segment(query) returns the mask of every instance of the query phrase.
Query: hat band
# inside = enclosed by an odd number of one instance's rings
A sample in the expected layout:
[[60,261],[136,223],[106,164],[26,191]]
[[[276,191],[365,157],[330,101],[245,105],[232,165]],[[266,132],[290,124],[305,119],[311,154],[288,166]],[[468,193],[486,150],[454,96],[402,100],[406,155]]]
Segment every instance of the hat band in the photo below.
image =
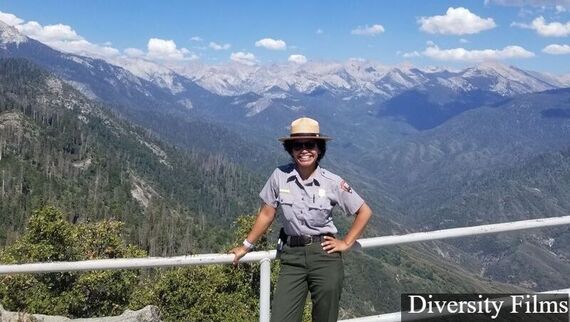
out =
[[309,136],[320,137],[320,134],[318,133],[293,133],[295,134],[291,134],[290,137],[299,137],[304,136],[302,137]]

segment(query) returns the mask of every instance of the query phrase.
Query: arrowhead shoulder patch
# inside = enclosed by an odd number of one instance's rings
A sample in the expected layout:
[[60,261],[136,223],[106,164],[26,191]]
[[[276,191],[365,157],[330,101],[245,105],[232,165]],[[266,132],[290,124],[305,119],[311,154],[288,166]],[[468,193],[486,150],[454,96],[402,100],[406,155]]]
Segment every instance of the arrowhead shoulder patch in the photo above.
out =
[[352,190],[350,186],[346,181],[342,180],[340,183],[340,186],[341,190],[346,191],[344,192],[352,193]]

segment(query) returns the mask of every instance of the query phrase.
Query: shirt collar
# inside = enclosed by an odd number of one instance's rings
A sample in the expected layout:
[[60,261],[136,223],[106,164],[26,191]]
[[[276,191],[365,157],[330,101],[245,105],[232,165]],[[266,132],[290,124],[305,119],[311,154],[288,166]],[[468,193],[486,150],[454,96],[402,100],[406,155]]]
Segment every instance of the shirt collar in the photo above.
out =
[[287,182],[295,181],[296,179],[299,184],[304,183],[305,185],[312,186],[310,185],[320,186],[320,182],[322,182],[322,171],[321,167],[317,164],[317,166],[311,177],[306,181],[303,181],[300,175],[294,165],[289,177],[287,178]]

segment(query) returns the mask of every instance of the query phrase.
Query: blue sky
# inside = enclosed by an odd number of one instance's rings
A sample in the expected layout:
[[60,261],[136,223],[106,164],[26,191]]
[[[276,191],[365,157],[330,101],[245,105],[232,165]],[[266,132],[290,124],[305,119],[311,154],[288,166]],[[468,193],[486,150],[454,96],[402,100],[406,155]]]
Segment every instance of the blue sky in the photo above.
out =
[[62,50],[101,57],[122,55],[181,64],[198,61],[209,65],[233,61],[251,64],[281,63],[290,60],[301,63],[307,60],[326,60],[345,61],[351,57],[372,60],[388,65],[407,63],[417,66],[445,66],[458,67],[475,64],[484,60],[498,60],[528,69],[559,74],[570,72],[570,0],[501,0],[459,1],[427,0],[370,1],[172,1],[92,0],[88,1],[36,0],[3,0],[0,4],[0,19],[14,26],[27,35]]

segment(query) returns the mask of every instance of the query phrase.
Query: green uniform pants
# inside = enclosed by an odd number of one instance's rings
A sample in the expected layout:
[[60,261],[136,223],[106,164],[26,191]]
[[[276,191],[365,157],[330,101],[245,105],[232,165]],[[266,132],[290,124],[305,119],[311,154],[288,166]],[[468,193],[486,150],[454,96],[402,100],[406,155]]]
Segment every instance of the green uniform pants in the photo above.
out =
[[271,317],[271,322],[289,322],[302,321],[303,311],[308,291],[310,291],[313,306],[312,311],[312,321],[317,322],[337,322],[339,304],[344,276],[344,269],[341,253],[326,254],[319,242],[313,244],[301,247],[293,247],[285,246],[281,255],[281,267],[272,306]]

